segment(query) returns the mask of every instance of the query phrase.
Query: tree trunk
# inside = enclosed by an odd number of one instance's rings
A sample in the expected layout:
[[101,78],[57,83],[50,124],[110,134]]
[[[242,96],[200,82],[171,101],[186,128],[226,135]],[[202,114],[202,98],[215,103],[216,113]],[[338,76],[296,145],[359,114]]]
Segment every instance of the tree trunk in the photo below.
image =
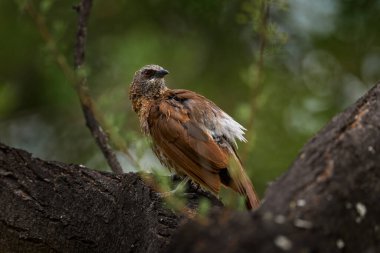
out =
[[[27,152],[0,145],[0,252],[229,252],[380,252],[380,154],[380,85],[377,85],[355,104],[337,116],[304,147],[290,169],[269,187],[262,205],[256,212],[237,212],[222,210],[212,211],[207,222],[188,219],[170,210],[145,180],[133,173],[118,175],[93,171],[79,165],[69,165],[57,162],[49,162],[34,158]],[[190,198],[190,206],[196,208],[199,198]],[[212,198],[213,204],[218,205],[216,200]]]

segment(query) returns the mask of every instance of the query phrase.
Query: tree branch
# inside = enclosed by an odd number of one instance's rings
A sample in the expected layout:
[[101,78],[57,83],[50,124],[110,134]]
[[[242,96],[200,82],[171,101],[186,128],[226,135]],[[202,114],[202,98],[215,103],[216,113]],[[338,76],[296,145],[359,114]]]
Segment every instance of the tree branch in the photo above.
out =
[[75,65],[75,69],[77,69],[81,67],[84,63],[85,57],[85,50],[87,35],[87,25],[92,5],[92,0],[82,0],[79,4],[73,7],[76,11],[78,14],[78,22],[76,38],[75,53],[74,57]]
[[187,216],[193,216],[197,209],[200,199],[209,196],[210,201],[216,205],[221,205],[219,201],[213,196],[194,190],[188,204],[190,213],[180,214],[175,214],[151,187],[149,182],[154,181],[149,174],[143,176],[133,173],[118,175],[91,170],[81,165],[69,165],[57,162],[49,162],[34,158],[28,152],[8,147],[0,143],[0,252],[131,252],[156,252],[165,248],[180,222]]
[[76,38],[75,54],[74,55],[75,67],[78,79],[76,83],[76,88],[80,101],[82,109],[86,122],[86,124],[108,163],[113,172],[117,174],[122,174],[123,172],[120,163],[119,163],[115,154],[109,144],[109,138],[101,126],[96,116],[93,100],[92,99],[88,92],[87,82],[87,78],[84,71],[81,71],[85,61],[85,49],[87,33],[87,24],[91,9],[92,4],[92,0],[82,0],[78,5],[74,7],[78,14],[78,22]]
[[[111,169],[116,173],[122,173],[121,167],[117,160],[115,155],[109,144],[109,138],[104,130],[102,126],[106,126],[105,121],[102,119],[101,114],[97,113],[92,99],[88,91],[86,75],[83,67],[85,56],[86,27],[91,7],[91,1],[85,1],[74,8],[79,14],[77,37],[75,49],[74,63],[76,71],[75,73],[72,68],[68,63],[67,58],[58,49],[55,41],[48,28],[44,18],[35,8],[32,2],[30,0],[22,7],[30,16],[34,22],[41,36],[47,45],[55,60],[58,66],[62,71],[65,76],[76,91],[79,98],[86,123],[92,135],[95,139],[97,144],[102,151]],[[138,168],[139,166],[124,144],[117,142],[113,142],[114,145],[125,154],[132,163]]]

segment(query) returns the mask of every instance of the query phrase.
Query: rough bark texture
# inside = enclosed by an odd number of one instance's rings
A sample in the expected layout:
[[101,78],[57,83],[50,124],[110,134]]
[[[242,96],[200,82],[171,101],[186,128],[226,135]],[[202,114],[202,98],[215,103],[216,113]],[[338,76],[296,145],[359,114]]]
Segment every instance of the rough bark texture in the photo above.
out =
[[[116,175],[92,171],[82,166],[43,161],[32,157],[27,152],[0,145],[0,252],[228,252],[380,252],[380,155],[380,85],[377,85],[354,105],[336,117],[307,144],[289,170],[268,188],[263,205],[255,212],[214,211],[207,220],[186,222],[178,228],[181,218],[166,207],[152,189],[136,174]],[[197,199],[192,200],[191,206],[197,206]]]
[[[0,144],[0,252],[152,252],[156,252],[165,248],[169,241],[170,237],[180,221],[180,217],[176,215],[166,207],[154,191],[136,174],[132,173],[117,175],[93,171],[80,165],[69,165],[57,162],[48,162],[31,157],[29,153]],[[191,206],[196,207],[199,199],[194,198],[189,201]],[[217,200],[208,195],[217,206]]]
[[355,104],[337,116],[308,143],[304,147],[296,160],[289,170],[268,188],[262,207],[254,213],[237,213],[214,215],[207,226],[192,222],[183,226],[173,240],[168,252],[324,252],[380,252],[380,106],[380,85],[377,85]]

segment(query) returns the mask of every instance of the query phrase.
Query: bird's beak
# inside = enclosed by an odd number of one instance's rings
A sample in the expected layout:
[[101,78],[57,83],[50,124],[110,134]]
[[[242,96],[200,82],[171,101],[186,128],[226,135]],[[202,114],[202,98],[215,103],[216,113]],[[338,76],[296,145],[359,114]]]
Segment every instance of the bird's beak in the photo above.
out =
[[155,77],[161,78],[170,73],[168,72],[170,71],[168,71],[164,69],[160,70],[155,73]]

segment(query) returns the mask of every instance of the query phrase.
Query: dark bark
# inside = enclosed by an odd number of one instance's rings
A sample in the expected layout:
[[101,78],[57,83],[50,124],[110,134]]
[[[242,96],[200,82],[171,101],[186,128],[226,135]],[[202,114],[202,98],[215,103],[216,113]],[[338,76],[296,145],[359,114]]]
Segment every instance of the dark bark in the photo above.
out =
[[[57,162],[48,162],[31,157],[29,153],[0,144],[0,252],[156,252],[167,245],[172,234],[181,219],[164,205],[155,192],[137,174],[133,173],[118,175],[93,171],[79,165],[69,165]],[[194,197],[189,204],[196,208],[198,199]]]
[[[380,183],[380,85],[377,85],[355,104],[336,117],[307,144],[289,170],[268,188],[264,203],[256,212],[213,211],[208,220],[186,222],[178,228],[181,218],[165,206],[152,189],[136,174],[115,175],[93,171],[78,165],[68,165],[56,162],[48,162],[33,158],[27,152],[0,145],[0,252],[201,252],[380,252]],[[198,199],[191,199],[190,206],[196,207]]]
[[193,221],[182,227],[172,242],[168,252],[316,252],[380,252],[380,104],[380,84],[372,89],[355,104],[337,116],[311,140],[306,144],[289,170],[268,188],[262,208],[253,213],[237,213],[214,215],[206,226]]

